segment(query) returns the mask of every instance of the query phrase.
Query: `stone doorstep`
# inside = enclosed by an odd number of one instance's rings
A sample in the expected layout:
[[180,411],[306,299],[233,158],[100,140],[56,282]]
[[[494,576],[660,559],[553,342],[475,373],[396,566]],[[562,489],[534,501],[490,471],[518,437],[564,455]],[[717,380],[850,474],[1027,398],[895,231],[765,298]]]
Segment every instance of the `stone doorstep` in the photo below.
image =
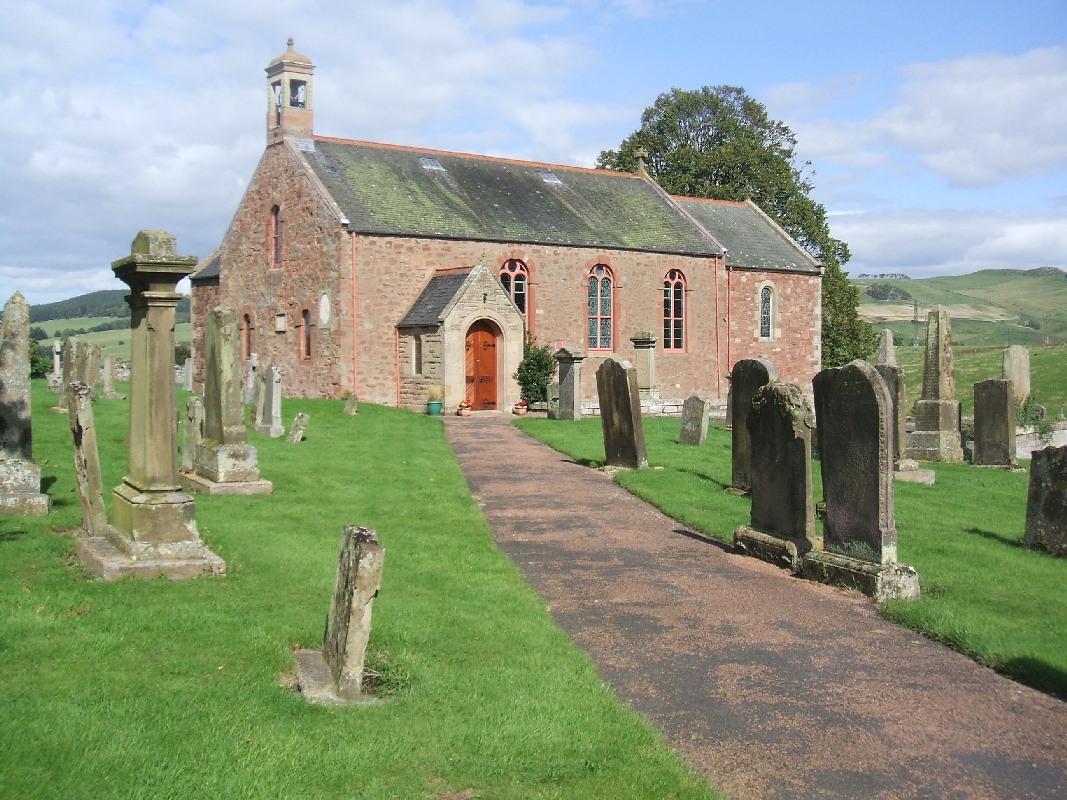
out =
[[335,706],[352,705],[375,705],[388,701],[371,695],[360,694],[350,697],[344,697],[340,695],[321,651],[300,649],[294,652],[297,671],[297,682],[300,692],[310,704]]
[[801,577],[818,582],[850,589],[856,589],[877,602],[883,602],[890,599],[916,599],[920,593],[919,577],[913,567],[896,563],[878,564],[861,560],[830,552],[813,550],[803,557],[800,572]]
[[271,494],[273,490],[272,482],[267,480],[217,482],[192,472],[181,472],[179,476],[183,486],[189,491],[209,495],[238,495]]
[[132,558],[123,553],[104,537],[78,538],[75,554],[84,566],[106,582],[130,576],[152,578],[163,575],[171,579],[183,579],[204,576],[224,575],[226,571],[226,562],[201,543],[200,548],[201,554],[197,557],[168,559],[154,558]]
[[6,494],[0,493],[0,516],[43,516],[49,512],[50,504],[49,496],[45,494]]

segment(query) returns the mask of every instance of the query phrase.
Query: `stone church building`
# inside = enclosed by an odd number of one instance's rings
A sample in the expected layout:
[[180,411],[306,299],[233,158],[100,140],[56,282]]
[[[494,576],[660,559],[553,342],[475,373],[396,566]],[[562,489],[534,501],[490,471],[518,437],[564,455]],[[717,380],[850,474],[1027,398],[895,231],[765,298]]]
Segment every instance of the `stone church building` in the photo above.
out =
[[201,371],[205,313],[218,303],[234,308],[240,320],[242,356],[280,367],[286,396],[337,397],[350,390],[367,402],[424,410],[428,385],[444,384],[446,411],[466,398],[477,409],[508,409],[520,396],[514,376],[528,335],[539,344],[587,353],[582,372],[583,398],[596,398],[594,371],[605,358],[635,360],[634,339],[655,339],[655,379],[661,397],[725,399],[731,365],[742,358],[767,358],[778,364],[783,379],[807,389],[821,362],[821,266],[753,204],[671,197],[642,169],[635,174],[529,162],[321,136],[314,133],[314,68],[309,58],[290,48],[266,67],[267,146],[218,251],[204,261],[193,280],[194,351]]

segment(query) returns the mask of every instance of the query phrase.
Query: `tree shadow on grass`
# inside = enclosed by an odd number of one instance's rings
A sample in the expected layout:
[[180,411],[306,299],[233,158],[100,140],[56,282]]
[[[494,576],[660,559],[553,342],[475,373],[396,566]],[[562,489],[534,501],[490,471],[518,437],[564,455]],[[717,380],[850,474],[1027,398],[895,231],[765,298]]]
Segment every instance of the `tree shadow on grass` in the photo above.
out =
[[965,533],[971,533],[1013,548],[1021,548],[1025,549],[1025,545],[1021,539],[1015,539],[995,532],[983,530],[975,527],[965,529]]
[[1067,671],[1049,664],[1039,659],[1028,657],[1020,657],[1006,661],[998,671],[1005,676],[1062,700],[1067,700]]

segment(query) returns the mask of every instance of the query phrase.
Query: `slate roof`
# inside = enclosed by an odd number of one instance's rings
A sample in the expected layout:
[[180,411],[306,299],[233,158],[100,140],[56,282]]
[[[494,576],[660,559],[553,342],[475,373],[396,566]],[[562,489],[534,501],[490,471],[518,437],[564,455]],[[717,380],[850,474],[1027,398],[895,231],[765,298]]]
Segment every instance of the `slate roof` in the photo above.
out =
[[433,276],[397,327],[416,326],[436,326],[440,321],[444,310],[462,287],[470,273],[459,273]]
[[329,138],[319,136],[300,142],[299,153],[345,215],[350,232],[595,247],[693,255],[721,255],[719,245],[682,213],[656,184],[636,175]]
[[740,268],[815,273],[820,271],[820,263],[802,248],[753,203],[674,197],[677,202],[727,249],[726,265]]
[[216,250],[201,262],[197,270],[190,276],[190,280],[194,281],[219,277],[221,268],[221,250]]

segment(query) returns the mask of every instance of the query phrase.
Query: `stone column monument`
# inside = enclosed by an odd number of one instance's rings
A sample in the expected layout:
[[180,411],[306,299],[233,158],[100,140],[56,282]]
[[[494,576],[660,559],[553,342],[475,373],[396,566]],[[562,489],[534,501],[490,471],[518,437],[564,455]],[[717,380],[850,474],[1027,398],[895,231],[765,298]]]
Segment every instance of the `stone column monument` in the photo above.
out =
[[581,363],[586,357],[585,353],[570,350],[566,348],[561,348],[553,355],[559,365],[559,409],[557,418],[561,420],[577,420],[581,418]]
[[647,331],[642,331],[635,334],[630,340],[635,350],[635,356],[634,365],[637,370],[637,377],[640,400],[660,400],[660,392],[657,383],[655,365],[655,353],[658,337]]
[[112,519],[106,536],[84,539],[76,550],[83,563],[106,580],[130,575],[153,576],[162,573],[172,578],[225,573],[226,563],[206,547],[197,534],[194,499],[181,491],[178,475],[176,401],[174,378],[174,331],[176,306],[182,295],[175,291],[177,282],[191,273],[197,264],[196,256],[177,256],[174,236],[162,231],[140,231],[132,243],[131,255],[112,263],[114,274],[132,289],[126,299],[131,308],[131,350],[128,453],[128,471],[121,485],[115,488],[112,499]]
[[940,306],[929,313],[926,334],[926,346],[922,393],[915,410],[916,428],[908,440],[908,457],[921,461],[962,463],[963,459],[961,442],[959,408],[954,378],[950,318],[946,310]]

